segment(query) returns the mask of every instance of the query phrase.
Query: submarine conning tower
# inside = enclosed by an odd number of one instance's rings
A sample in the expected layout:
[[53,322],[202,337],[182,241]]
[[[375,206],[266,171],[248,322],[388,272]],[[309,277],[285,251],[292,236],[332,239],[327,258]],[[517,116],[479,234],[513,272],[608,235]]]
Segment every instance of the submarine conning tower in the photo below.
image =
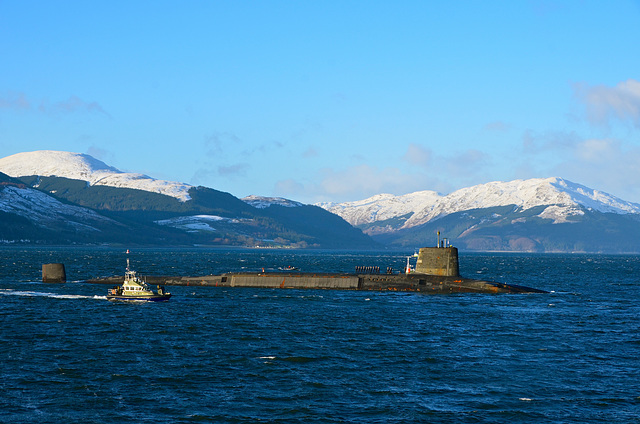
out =
[[447,239],[440,240],[440,234],[438,231],[438,243],[436,247],[428,247],[420,248],[415,269],[415,273],[420,273],[432,275],[459,277],[458,248],[449,246]]

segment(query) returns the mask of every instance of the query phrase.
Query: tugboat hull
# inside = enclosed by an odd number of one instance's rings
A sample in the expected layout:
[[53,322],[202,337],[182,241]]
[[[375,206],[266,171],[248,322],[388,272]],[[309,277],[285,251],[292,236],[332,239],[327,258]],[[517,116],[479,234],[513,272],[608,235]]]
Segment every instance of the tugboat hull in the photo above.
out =
[[107,295],[107,300],[114,301],[139,301],[158,302],[167,301],[171,298],[171,293],[166,295],[141,296],[112,295]]
[[131,270],[129,266],[129,260],[127,257],[127,266],[124,278],[123,284],[114,288],[109,290],[107,294],[107,300],[146,302],[155,302],[166,301],[170,299],[171,294],[165,291],[163,287],[158,286],[158,291],[154,292],[147,284],[147,283],[138,277],[135,271]]

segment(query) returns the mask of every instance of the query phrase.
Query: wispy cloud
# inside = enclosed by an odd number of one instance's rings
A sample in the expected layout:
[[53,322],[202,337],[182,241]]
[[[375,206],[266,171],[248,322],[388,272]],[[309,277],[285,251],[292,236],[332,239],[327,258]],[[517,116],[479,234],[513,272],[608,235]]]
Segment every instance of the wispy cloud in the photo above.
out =
[[429,149],[419,144],[411,143],[408,147],[403,159],[410,164],[422,167],[428,166],[433,156],[433,152]]
[[111,115],[103,109],[101,105],[94,101],[92,102],[87,102],[74,95],[65,100],[50,103],[46,100],[41,101],[37,111],[50,115],[56,115],[76,113],[79,112],[94,113],[103,114],[111,119]]
[[[11,110],[30,111],[34,110],[41,113],[51,116],[57,116],[76,113],[92,113],[101,114],[109,118],[113,118],[98,102],[92,101],[88,102],[83,100],[77,96],[73,95],[66,100],[51,102],[46,99],[35,101],[29,100],[26,94],[22,92],[12,92],[3,97],[0,97],[0,109]],[[37,109],[33,104],[38,103]]]
[[220,166],[217,168],[217,172],[220,176],[231,177],[241,176],[245,176],[247,171],[251,167],[246,163],[240,163],[227,166]]
[[626,200],[635,201],[640,198],[640,187],[636,182],[640,180],[640,149],[634,144],[611,138],[589,138],[581,137],[574,132],[550,131],[538,134],[528,130],[523,136],[522,148],[513,159],[512,166],[514,177],[525,178],[558,176],[616,195]]
[[305,186],[301,183],[293,179],[287,179],[285,180],[277,181],[274,188],[274,192],[278,195],[293,198],[301,198],[305,193]]
[[486,153],[476,149],[469,149],[462,152],[455,154],[449,158],[446,162],[454,175],[472,175],[486,167],[490,162],[490,156]]
[[309,147],[302,155],[303,158],[309,158],[318,157],[319,155],[318,151],[313,147]]
[[435,177],[431,177],[421,173],[417,174],[410,174],[399,168],[393,167],[378,168],[367,164],[363,164],[344,169],[324,168],[313,176],[308,182],[289,179],[276,182],[274,189],[274,195],[310,202],[329,201],[345,201],[362,199],[381,193],[403,194],[428,188],[440,191],[445,185]]
[[640,82],[634,79],[630,79],[619,83],[613,87],[602,85],[590,86],[584,83],[574,84],[574,92],[577,98],[585,105],[588,121],[594,124],[601,125],[609,125],[612,118],[616,118],[622,121],[630,121],[635,126],[640,128]]
[[637,165],[640,161],[640,148],[636,146],[629,146],[616,139],[585,139],[575,144],[566,157],[553,168],[555,174],[600,190],[607,191],[626,200],[632,200],[640,198],[640,187],[637,183],[640,179],[640,169]]
[[504,132],[508,131],[511,127],[512,126],[502,121],[495,121],[493,122],[487,123],[483,128],[484,131],[491,132]]
[[106,162],[113,160],[114,156],[111,152],[100,147],[95,145],[91,145],[87,150],[87,154],[93,157]]
[[212,134],[205,137],[205,155],[212,157],[217,157],[222,153],[230,149],[234,149],[238,146],[242,144],[242,140],[239,137],[232,133],[226,132],[215,132]]
[[257,153],[263,155],[275,151],[282,149],[284,147],[284,143],[276,140],[265,142],[248,148],[240,153],[244,156],[251,156]]
[[226,166],[217,166],[209,164],[205,164],[195,171],[189,181],[189,183],[196,186],[201,185],[209,187],[220,187],[221,181],[219,177],[221,177],[227,181],[236,179],[237,178],[245,177],[248,172],[251,168],[249,164],[245,163],[239,163]]
[[215,170],[211,168],[205,167],[201,167],[195,171],[193,175],[189,181],[190,184],[197,186],[201,185],[211,187],[215,187],[214,183],[211,181],[215,181],[215,177],[217,174]]
[[24,92],[12,92],[0,98],[0,109],[11,110],[20,110],[25,111],[31,109],[31,105]]
[[582,140],[580,138],[575,132],[553,131],[536,132],[532,130],[526,130],[522,137],[522,147],[524,152],[528,154],[536,154],[545,151],[553,151],[561,149],[568,149],[572,148]]

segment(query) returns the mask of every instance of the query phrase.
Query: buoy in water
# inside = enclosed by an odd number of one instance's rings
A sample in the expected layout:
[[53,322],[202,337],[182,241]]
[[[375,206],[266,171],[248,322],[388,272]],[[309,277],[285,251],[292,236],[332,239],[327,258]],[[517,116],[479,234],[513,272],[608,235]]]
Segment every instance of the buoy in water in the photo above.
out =
[[42,264],[42,281],[46,283],[61,283],[66,282],[66,273],[64,264],[60,263],[52,263],[48,264]]

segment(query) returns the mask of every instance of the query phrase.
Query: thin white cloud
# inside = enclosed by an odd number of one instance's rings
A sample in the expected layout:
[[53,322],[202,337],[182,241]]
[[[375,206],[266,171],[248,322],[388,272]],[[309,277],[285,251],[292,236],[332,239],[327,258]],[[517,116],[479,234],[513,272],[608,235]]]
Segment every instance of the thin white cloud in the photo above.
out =
[[576,96],[586,107],[587,118],[591,123],[599,125],[609,125],[611,120],[615,118],[622,121],[629,121],[635,126],[640,128],[640,82],[634,79],[630,79],[619,83],[613,87],[602,85],[590,86],[584,83],[579,83],[574,85],[574,91]]
[[640,187],[637,183],[640,179],[640,169],[637,165],[640,161],[640,148],[636,146],[629,146],[616,139],[586,139],[576,144],[567,157],[553,168],[554,174],[599,190],[603,190],[629,201],[640,202]]

